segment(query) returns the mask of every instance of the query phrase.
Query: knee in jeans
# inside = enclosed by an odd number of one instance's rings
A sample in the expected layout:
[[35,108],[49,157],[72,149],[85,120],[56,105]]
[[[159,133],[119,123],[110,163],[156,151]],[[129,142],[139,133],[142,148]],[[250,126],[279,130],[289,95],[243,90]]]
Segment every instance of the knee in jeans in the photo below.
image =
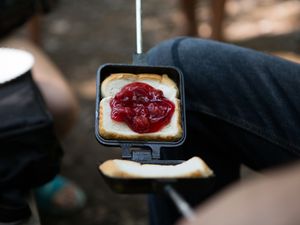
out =
[[148,63],[152,65],[168,65],[175,66],[183,68],[191,64],[191,60],[195,62],[200,66],[205,63],[206,65],[209,61],[214,64],[216,57],[222,55],[224,45],[221,43],[214,41],[197,38],[183,37],[179,37],[162,42],[148,51]]

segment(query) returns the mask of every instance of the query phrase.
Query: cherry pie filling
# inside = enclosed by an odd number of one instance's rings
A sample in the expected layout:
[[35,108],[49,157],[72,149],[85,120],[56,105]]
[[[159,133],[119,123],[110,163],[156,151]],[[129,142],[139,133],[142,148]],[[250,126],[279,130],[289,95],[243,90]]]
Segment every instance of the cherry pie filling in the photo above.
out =
[[110,101],[111,111],[111,118],[116,121],[121,122],[125,122],[129,128],[138,133],[146,133],[157,132],[170,123],[172,117],[175,110],[175,104],[169,100],[164,96],[162,91],[154,88],[146,83],[138,82],[133,82],[123,87],[120,92],[116,94],[114,98]]

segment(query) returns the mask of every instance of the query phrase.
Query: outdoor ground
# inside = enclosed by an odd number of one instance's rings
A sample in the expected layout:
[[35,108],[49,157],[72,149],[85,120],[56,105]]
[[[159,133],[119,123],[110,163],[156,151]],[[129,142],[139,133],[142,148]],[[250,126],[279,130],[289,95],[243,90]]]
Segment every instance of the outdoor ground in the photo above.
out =
[[[88,199],[86,207],[80,212],[74,215],[66,217],[53,217],[42,215],[42,225],[65,225],[69,224],[78,225],[147,225],[147,207],[145,195],[119,195],[114,193],[106,186],[97,169],[99,163],[111,158],[120,158],[120,150],[103,147],[96,141],[94,133],[95,93],[96,86],[95,81],[97,67],[105,63],[131,63],[131,57],[135,49],[135,9],[134,1],[116,0],[86,0],[82,1],[66,0],[61,0],[59,6],[54,11],[43,18],[43,45],[45,50],[64,73],[66,78],[74,89],[80,103],[81,109],[80,117],[73,130],[63,143],[65,154],[62,167],[62,174],[70,178],[80,185],[87,195]],[[296,0],[228,0],[226,7],[225,33],[227,41],[264,51],[272,51],[297,60],[296,53],[300,53],[300,2]],[[181,18],[177,0],[152,0],[143,2],[143,23],[144,47],[145,51],[161,41],[181,34],[180,30]],[[210,31],[209,22],[209,0],[199,1],[197,9],[199,24],[199,34],[206,38]]]

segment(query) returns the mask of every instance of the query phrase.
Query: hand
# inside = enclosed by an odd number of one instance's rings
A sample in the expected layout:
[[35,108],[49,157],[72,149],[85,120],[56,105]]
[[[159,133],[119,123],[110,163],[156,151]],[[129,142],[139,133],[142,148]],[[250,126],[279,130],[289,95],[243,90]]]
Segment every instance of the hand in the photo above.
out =
[[277,170],[263,177],[257,178],[238,184],[222,193],[217,196],[209,202],[196,210],[196,216],[194,220],[190,221],[183,220],[178,223],[178,225],[258,225],[294,225],[299,224],[300,218],[300,197],[299,193],[300,187],[300,166],[298,165],[282,170]]

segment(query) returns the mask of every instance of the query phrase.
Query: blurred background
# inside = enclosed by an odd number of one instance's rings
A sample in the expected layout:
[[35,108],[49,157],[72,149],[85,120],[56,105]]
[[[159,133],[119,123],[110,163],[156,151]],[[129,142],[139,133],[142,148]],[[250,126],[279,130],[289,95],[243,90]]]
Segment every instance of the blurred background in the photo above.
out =
[[[135,48],[135,1],[121,0],[86,0],[82,1],[66,0],[60,0],[56,8],[50,13],[41,17],[40,32],[40,39],[43,48],[63,72],[65,77],[74,89],[81,106],[80,117],[73,130],[62,143],[65,151],[62,168],[62,174],[70,178],[80,185],[87,194],[88,200],[86,207],[77,214],[66,217],[53,217],[41,214],[42,225],[64,225],[69,224],[102,225],[147,225],[147,209],[146,196],[140,195],[119,195],[112,192],[106,185],[100,176],[97,168],[100,163],[108,159],[120,157],[119,149],[105,148],[96,141],[94,134],[95,93],[96,87],[95,80],[97,67],[105,63],[131,63],[131,58]],[[300,18],[300,0],[226,0],[223,7],[219,8],[218,12],[224,13],[219,23],[219,33],[222,41],[259,50],[300,62]],[[184,1],[174,0],[152,0],[143,2],[143,45],[145,51],[162,41],[180,35],[186,35],[188,31],[187,17],[182,10]],[[212,12],[212,0],[199,0],[194,2],[191,8],[195,13],[194,28],[194,35],[204,38],[211,38],[214,30],[211,24],[215,16]],[[18,35],[24,35],[21,31]]]

